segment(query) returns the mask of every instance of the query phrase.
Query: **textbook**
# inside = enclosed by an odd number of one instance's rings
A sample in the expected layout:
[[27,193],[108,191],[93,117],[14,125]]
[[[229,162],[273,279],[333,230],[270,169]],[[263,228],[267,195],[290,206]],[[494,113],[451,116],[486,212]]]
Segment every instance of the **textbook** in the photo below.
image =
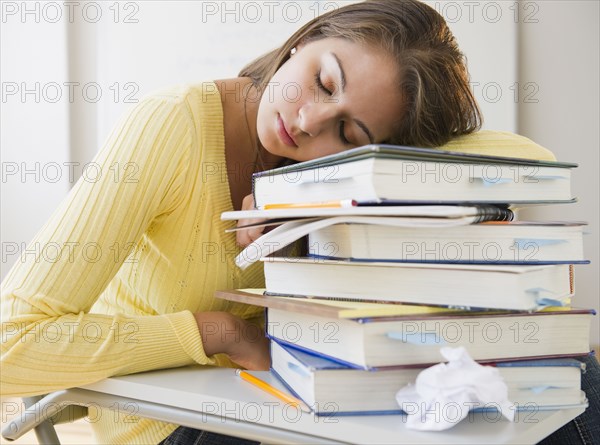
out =
[[320,297],[375,301],[398,302],[459,307],[519,310],[535,310],[545,306],[563,306],[573,293],[572,266],[567,264],[540,265],[466,264],[449,264],[334,260],[307,257],[284,257],[271,256],[263,258],[266,288],[269,293],[283,295],[309,295]]
[[[396,392],[409,383],[414,383],[422,368],[406,368],[371,371],[354,369],[309,353],[271,341],[272,371],[292,393],[302,400],[318,415],[402,414],[395,398]],[[586,400],[585,395],[581,389],[581,375],[583,364],[577,360],[571,359],[536,360],[495,364],[508,388],[508,398],[517,409],[556,409],[585,404]],[[494,408],[474,406],[470,408]]]
[[335,154],[266,171],[255,173],[252,180],[255,205],[259,208],[276,204],[287,204],[351,199],[361,202],[461,203],[547,203],[576,201],[571,192],[571,171],[577,164],[552,161],[546,161],[470,154],[432,149],[387,145],[366,145]]
[[308,252],[310,256],[338,259],[404,261],[412,262],[523,263],[549,264],[554,263],[589,263],[584,259],[583,246],[583,231],[584,223],[515,221],[507,222],[488,222],[464,226],[447,227],[442,230],[429,227],[404,227],[387,224],[373,224],[368,221],[364,223],[340,223],[321,228],[308,234]]
[[[236,265],[243,269],[262,258],[317,230],[336,224],[349,223],[414,228],[452,227],[459,225],[468,225],[490,220],[510,220],[514,217],[511,210],[492,206],[484,207],[426,206],[397,206],[393,207],[356,207],[371,211],[379,210],[380,216],[364,214],[352,214],[324,217],[315,217],[311,209],[275,210],[232,212],[222,220],[230,217],[241,218],[257,218],[262,219],[279,218],[268,214],[275,212],[279,214],[287,212],[295,212],[313,216],[285,222],[269,232],[265,233],[243,250],[236,258]],[[348,212],[352,209],[315,209],[319,210],[336,210]],[[249,226],[254,227],[265,225],[263,221]],[[394,211],[388,216],[380,211]],[[239,214],[244,212],[245,216]]]
[[333,318],[357,318],[403,316],[413,315],[424,316],[430,314],[469,313],[473,312],[459,309],[452,309],[439,306],[412,305],[399,303],[391,304],[371,302],[337,300],[317,298],[310,296],[280,296],[267,294],[266,289],[259,288],[255,289],[217,290],[214,297],[230,301],[264,307],[284,310]]
[[513,211],[502,206],[494,205],[425,205],[403,204],[388,206],[384,205],[355,203],[349,206],[325,207],[312,207],[310,203],[298,208],[287,208],[244,210],[222,212],[221,220],[234,220],[252,218],[287,221],[315,218],[347,217],[398,217],[406,220],[408,225],[429,225],[468,224],[490,220],[512,220],[514,216]]
[[591,319],[595,312],[591,310],[568,308],[554,308],[536,312],[490,312],[484,311],[456,312],[449,310],[432,313],[409,312],[401,316],[345,319],[269,307],[267,311],[267,335],[282,343],[323,356],[351,367],[367,369],[395,366],[428,365],[444,360],[439,351],[442,346],[464,346],[474,360],[481,362],[521,360],[535,358],[581,355],[588,354]]

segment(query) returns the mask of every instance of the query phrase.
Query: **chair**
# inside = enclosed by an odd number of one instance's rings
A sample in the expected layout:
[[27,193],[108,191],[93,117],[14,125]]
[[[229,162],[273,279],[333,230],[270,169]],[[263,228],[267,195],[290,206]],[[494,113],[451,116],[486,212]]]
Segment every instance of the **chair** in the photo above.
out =
[[44,396],[38,396],[26,397],[22,399],[26,408],[19,416],[8,423],[2,431],[2,436],[5,440],[10,441],[16,440],[31,430],[34,429],[39,444],[46,445],[61,445],[55,429],[54,425],[62,423],[68,423],[87,416],[87,407],[80,401],[70,401],[70,392],[66,391],[58,391]]

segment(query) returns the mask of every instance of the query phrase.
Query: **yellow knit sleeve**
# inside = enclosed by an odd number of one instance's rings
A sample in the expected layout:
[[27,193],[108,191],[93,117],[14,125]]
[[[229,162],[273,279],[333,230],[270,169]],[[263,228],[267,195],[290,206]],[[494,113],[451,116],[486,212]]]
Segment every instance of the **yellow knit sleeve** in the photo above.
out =
[[185,99],[179,95],[162,94],[144,99],[121,120],[91,164],[93,168],[77,182],[59,207],[30,243],[27,250],[13,267],[3,282],[1,292],[2,330],[1,363],[1,395],[33,395],[85,384],[115,375],[197,363],[214,363],[205,354],[193,315],[189,312],[152,316],[105,315],[90,313],[90,309],[152,222],[174,211],[184,198],[189,179],[187,174],[196,136],[193,119]]

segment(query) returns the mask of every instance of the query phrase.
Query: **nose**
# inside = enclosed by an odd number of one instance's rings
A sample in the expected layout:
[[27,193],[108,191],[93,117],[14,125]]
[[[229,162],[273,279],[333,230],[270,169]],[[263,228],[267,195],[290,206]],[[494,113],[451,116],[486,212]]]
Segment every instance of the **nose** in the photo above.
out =
[[299,129],[313,137],[314,137],[322,133],[328,129],[335,127],[335,122],[338,117],[338,108],[335,103],[321,102],[316,103],[307,103],[303,105],[299,111]]

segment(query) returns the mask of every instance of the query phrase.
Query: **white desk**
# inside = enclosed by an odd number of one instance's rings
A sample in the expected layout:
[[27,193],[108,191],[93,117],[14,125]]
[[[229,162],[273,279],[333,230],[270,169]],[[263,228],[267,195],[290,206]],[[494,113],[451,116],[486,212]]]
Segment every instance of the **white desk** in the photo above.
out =
[[[495,413],[472,413],[455,427],[444,432],[418,432],[405,429],[404,416],[373,416],[319,417],[299,411],[237,377],[232,369],[197,367],[188,367],[112,378],[84,387],[53,393],[53,399],[45,402],[58,408],[66,404],[95,405],[127,413],[220,433],[239,436],[268,443],[337,444],[341,443],[414,444],[535,444],[584,411],[583,407],[564,410],[520,413],[514,423],[508,422]],[[253,372],[253,374],[279,388],[284,389],[281,383],[268,372]],[[9,425],[5,431],[19,427]]]

